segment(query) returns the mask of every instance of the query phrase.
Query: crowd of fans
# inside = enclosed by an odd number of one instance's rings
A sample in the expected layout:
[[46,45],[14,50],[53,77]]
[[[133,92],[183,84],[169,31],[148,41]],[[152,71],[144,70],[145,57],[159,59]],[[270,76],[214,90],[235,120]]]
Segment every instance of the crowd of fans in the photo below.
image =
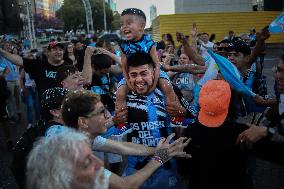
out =
[[[265,53],[265,41],[270,35],[267,26],[257,33],[253,28],[249,34],[236,34],[232,31],[220,42],[215,42],[215,36],[207,33],[198,33],[198,26],[194,23],[188,35],[176,31],[176,45],[171,34],[162,34],[162,40],[156,43],[144,31],[146,19],[145,14],[139,9],[131,8],[124,10],[121,16],[121,32],[126,39],[116,44],[106,40],[99,40],[95,38],[90,41],[83,36],[66,44],[53,41],[41,52],[37,50],[25,51],[19,41],[2,41],[0,51],[0,123],[6,137],[7,149],[13,151],[14,157],[11,167],[19,188],[52,189],[99,188],[218,188],[235,189],[248,188],[249,179],[248,170],[248,157],[252,154],[270,161],[284,163],[283,150],[284,135],[283,118],[284,106],[283,102],[284,86],[284,55],[280,55],[280,61],[275,70],[275,99],[268,99],[265,77],[262,73]],[[15,145],[11,138],[10,125],[16,124],[26,117],[26,131]],[[20,102],[25,102],[25,116],[21,114]]]

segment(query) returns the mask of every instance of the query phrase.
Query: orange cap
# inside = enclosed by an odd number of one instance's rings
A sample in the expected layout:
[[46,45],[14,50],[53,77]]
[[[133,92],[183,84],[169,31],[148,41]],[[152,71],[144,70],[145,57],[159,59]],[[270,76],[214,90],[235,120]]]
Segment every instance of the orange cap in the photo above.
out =
[[200,109],[198,117],[199,122],[203,125],[209,127],[217,127],[221,126],[224,122],[227,116],[230,102],[231,94],[231,90],[229,84],[223,80],[211,80],[207,82],[206,82],[201,89],[199,96],[199,101]]

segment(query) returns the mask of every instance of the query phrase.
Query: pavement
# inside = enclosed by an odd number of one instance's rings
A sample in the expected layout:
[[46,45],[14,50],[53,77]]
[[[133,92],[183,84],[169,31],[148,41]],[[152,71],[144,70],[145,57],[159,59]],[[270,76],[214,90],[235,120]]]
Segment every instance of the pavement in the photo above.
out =
[[[275,163],[269,162],[256,158],[255,163],[254,169],[252,175],[254,185],[253,189],[284,189],[284,165],[280,165]],[[12,154],[6,150],[5,142],[2,130],[0,128],[0,189],[18,189],[12,174],[9,167],[11,160]],[[274,97],[274,88],[273,90],[274,82],[274,74],[271,69],[278,64],[280,55],[284,53],[283,45],[279,47],[272,47],[267,50],[267,54],[265,58],[264,68],[263,72],[267,79],[268,91],[270,96]],[[25,130],[26,126],[24,120],[21,120],[20,122],[11,125],[10,128],[11,128],[14,142],[22,135]],[[22,115],[25,115],[25,108],[23,103],[21,108],[22,112]]]

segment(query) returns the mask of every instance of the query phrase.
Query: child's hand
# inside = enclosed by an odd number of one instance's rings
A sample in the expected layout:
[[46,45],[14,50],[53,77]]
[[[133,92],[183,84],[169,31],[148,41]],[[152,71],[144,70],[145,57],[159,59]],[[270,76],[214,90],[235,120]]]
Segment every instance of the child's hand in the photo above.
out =
[[124,108],[120,108],[122,109],[115,110],[115,116],[113,118],[113,122],[116,124],[123,123],[127,122],[128,110],[128,108],[126,107]]

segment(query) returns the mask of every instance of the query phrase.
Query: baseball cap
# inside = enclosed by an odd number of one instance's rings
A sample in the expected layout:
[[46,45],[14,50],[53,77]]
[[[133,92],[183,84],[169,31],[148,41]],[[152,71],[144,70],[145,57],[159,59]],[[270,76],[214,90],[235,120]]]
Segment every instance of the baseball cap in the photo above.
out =
[[57,41],[53,41],[49,43],[47,49],[50,50],[54,48],[59,47],[63,49],[64,49],[64,45],[61,43],[55,42]]
[[198,117],[199,122],[203,125],[209,127],[217,127],[221,126],[224,122],[227,116],[230,102],[231,94],[231,90],[229,85],[226,81],[222,80],[211,80],[207,82],[206,82],[201,89],[199,96],[199,101],[200,109]]

